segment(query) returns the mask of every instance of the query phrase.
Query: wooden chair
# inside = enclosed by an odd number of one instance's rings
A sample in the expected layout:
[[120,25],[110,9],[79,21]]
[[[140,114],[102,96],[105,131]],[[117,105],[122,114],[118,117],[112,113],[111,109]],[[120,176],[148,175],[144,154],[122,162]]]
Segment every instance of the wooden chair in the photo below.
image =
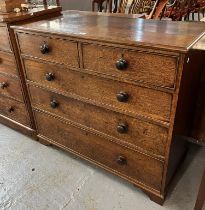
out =
[[[168,1],[169,0],[155,0],[157,1],[151,0],[133,0],[129,9],[128,13],[131,14],[137,14],[146,13],[148,14],[146,18],[149,19],[158,19],[159,17],[162,13]],[[128,2],[128,0],[93,0],[92,3],[92,11],[95,11],[95,4],[99,5],[98,6],[98,11],[102,12],[102,11],[114,13],[125,13],[127,8]]]
[[205,171],[204,169],[204,174],[203,174],[201,183],[198,194],[196,203],[194,209],[195,210],[202,210],[203,206],[205,202]]
[[190,2],[192,1],[188,0],[174,0],[174,2],[172,3],[168,3],[166,6],[165,10],[162,15],[162,17],[170,18],[174,21],[180,21],[184,18],[185,19],[187,19],[189,15]]
[[133,0],[129,9],[129,14],[141,14],[143,13],[150,14],[151,10],[152,12],[153,1],[151,0]]
[[92,0],[92,11],[95,11],[96,5],[97,7],[97,11],[102,12],[103,10],[103,5],[105,1],[107,6],[107,0]]
[[164,12],[167,4],[168,2],[168,0],[157,0],[155,3],[155,4],[151,12],[147,18],[148,19],[161,19]]
[[168,0],[155,0],[157,1],[149,0],[133,0],[131,5],[129,9],[129,14],[136,14],[145,13],[147,14],[146,19],[159,19],[165,8],[168,2]]
[[125,13],[127,7],[128,1],[129,0],[121,0],[119,1],[115,0],[115,7],[114,12],[117,11],[117,13]]
[[205,0],[192,0],[191,3],[189,11],[189,16],[191,13],[192,19],[193,20],[195,20],[195,14],[199,14],[197,15],[198,17],[198,22],[201,18],[200,14],[202,14],[203,18],[205,15]]

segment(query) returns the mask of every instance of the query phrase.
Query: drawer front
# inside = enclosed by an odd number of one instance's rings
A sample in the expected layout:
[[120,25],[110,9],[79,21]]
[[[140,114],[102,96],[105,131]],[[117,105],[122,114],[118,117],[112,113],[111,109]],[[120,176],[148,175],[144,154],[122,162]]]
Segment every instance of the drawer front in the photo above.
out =
[[145,83],[149,83],[156,86],[168,87],[169,88],[174,88],[175,84],[176,74],[178,62],[178,58],[176,57],[166,56],[137,51],[126,50],[115,48],[93,45],[84,44],[82,48],[83,54],[83,60],[84,68],[88,69],[105,74],[118,77],[119,78],[127,80],[137,81]]
[[29,86],[31,97],[32,105],[38,108],[68,119],[74,122],[76,122],[89,128],[94,129],[100,132],[108,135],[118,139],[122,142],[125,142],[143,149],[155,154],[158,155],[164,156],[167,137],[167,131],[166,129],[150,123],[144,122],[140,120],[121,114],[114,112],[92,105],[70,98],[59,95],[55,93],[44,90],[33,86]]
[[108,168],[113,171],[116,171],[122,175],[141,182],[155,189],[160,190],[161,186],[163,166],[162,162],[158,161],[147,156],[141,154],[122,147],[116,144],[110,142],[98,136],[59,121],[38,112],[35,112],[37,123],[39,133],[44,136],[51,139],[58,144],[67,148],[75,152]]
[[0,50],[5,50],[9,51],[11,50],[10,45],[8,32],[6,27],[4,27],[0,26]]
[[10,99],[1,95],[0,96],[0,114],[11,119],[16,121],[21,124],[26,125],[30,125],[29,118],[24,104],[20,102],[18,102],[12,99]]
[[[18,33],[18,37],[20,46],[21,53],[48,61],[59,63],[78,68],[79,66],[79,59],[77,46],[77,42],[72,42],[68,40],[58,39],[52,38],[45,36],[33,35],[21,33]],[[41,49],[47,49],[47,51],[41,52]]]
[[[120,82],[106,79],[82,73],[75,71],[67,71],[57,66],[52,65],[48,65],[27,60],[25,62],[26,69],[27,79],[33,81],[45,86],[67,92],[72,95],[79,96],[85,99],[91,100],[95,103],[108,106],[112,108],[118,109],[124,112],[130,112],[137,116],[138,114],[162,120],[169,121],[172,96],[170,94],[136,86]],[[49,81],[45,79],[46,75],[54,75],[53,80]],[[127,102],[120,102],[117,100],[123,100],[128,97]]]
[[13,54],[8,53],[1,51],[0,52],[0,72],[2,72],[8,74],[17,76],[17,73],[15,61]]
[[6,95],[19,100],[23,100],[20,84],[20,81],[17,79],[13,79],[9,77],[2,75],[0,75],[0,94]]

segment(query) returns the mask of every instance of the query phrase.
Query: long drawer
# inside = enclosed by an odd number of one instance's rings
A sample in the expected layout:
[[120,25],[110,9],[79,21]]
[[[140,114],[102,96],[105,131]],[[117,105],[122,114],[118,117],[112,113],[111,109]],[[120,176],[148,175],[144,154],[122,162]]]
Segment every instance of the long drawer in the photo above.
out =
[[5,50],[9,51],[11,50],[10,45],[9,39],[8,32],[7,28],[3,26],[0,26],[0,50]]
[[13,55],[13,54],[1,51],[0,52],[0,72],[2,72],[8,74],[17,76],[17,72],[16,68],[15,59]]
[[101,165],[101,166],[130,180],[142,183],[159,191],[161,188],[163,168],[163,162],[159,161],[148,156],[142,154],[122,147],[109,141],[108,141],[101,137],[87,132],[70,125],[46,115],[35,111],[35,116],[37,123],[38,131],[40,135],[48,138],[56,144],[64,147],[75,153],[76,153],[96,163]]
[[30,125],[29,118],[27,112],[25,111],[26,109],[25,105],[23,103],[15,101],[15,100],[5,97],[1,95],[0,96],[0,115],[2,115],[16,121],[21,124],[26,125]]
[[8,76],[2,75],[0,73],[0,94],[6,95],[8,96],[19,100],[23,100],[23,98],[20,85],[20,81],[17,79],[12,78]]
[[125,142],[131,145],[136,146],[143,149],[148,151],[153,154],[164,156],[167,137],[167,129],[150,123],[146,122],[121,114],[102,108],[79,101],[71,98],[65,97],[55,93],[39,88],[32,86],[28,86],[31,94],[31,101],[33,106],[39,109],[44,110],[70,120],[70,121],[75,122],[87,127],[115,138],[119,139],[119,143],[123,143]]
[[172,95],[164,92],[162,92],[125,83],[102,78],[77,71],[65,70],[59,66],[51,65],[29,60],[24,60],[26,72],[26,76],[28,80],[33,81],[41,85],[69,93],[70,95],[77,96],[90,101],[97,104],[121,110],[123,112],[129,112],[135,115],[141,115],[160,120],[169,121],[172,98]]
[[65,39],[53,38],[46,36],[28,34],[22,33],[18,33],[18,37],[20,46],[21,53],[25,54],[26,55],[39,58],[47,61],[59,63],[78,68],[79,66],[79,59],[77,46],[77,42],[73,42]]
[[129,50],[118,48],[108,47],[91,44],[82,44],[83,60],[84,68],[104,74],[115,76],[124,80],[128,80],[135,81],[152,84],[152,85],[165,87],[174,89],[175,83],[178,65],[178,57],[175,55],[161,54],[156,52],[152,53],[144,51],[139,51]]

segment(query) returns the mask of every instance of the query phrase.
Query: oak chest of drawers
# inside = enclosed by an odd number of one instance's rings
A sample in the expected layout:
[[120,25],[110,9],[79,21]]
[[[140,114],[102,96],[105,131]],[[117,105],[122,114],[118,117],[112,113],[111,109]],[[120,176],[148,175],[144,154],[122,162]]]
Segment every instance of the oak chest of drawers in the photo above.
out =
[[51,14],[55,16],[60,15],[61,7],[49,7],[45,9],[44,7],[40,7],[31,11],[17,14],[15,13],[8,13],[0,14],[0,122],[5,124],[25,134],[35,137],[35,126],[33,120],[32,114],[24,79],[23,74],[21,67],[19,55],[16,44],[13,30],[10,28],[11,24],[18,24],[22,23],[35,21],[46,18],[51,17]]
[[[174,138],[180,134],[185,135],[189,132],[190,126],[191,111],[195,105],[191,99],[196,90],[196,83],[203,60],[198,52],[191,49],[204,30],[204,24],[178,23],[152,21],[115,17],[101,16],[83,12],[76,12],[68,11],[61,17],[39,22],[39,24],[27,24],[15,27],[16,37],[21,57],[23,68],[36,125],[39,140],[53,144],[71,152],[129,181],[142,189],[156,202],[162,203],[169,183],[186,150],[185,143]],[[197,67],[194,74],[191,73],[193,65]],[[164,38],[159,40],[160,35]]]

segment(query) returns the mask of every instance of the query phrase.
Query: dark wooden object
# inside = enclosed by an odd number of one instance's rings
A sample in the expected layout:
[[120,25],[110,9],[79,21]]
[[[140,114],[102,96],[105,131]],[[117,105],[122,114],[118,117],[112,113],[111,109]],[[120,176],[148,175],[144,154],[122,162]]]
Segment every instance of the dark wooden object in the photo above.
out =
[[[191,129],[191,134],[188,136],[191,136],[195,142],[204,144],[205,146],[205,62],[202,62],[199,68],[201,69],[200,78],[198,84],[197,93],[193,99],[195,101],[195,105],[193,123]],[[193,48],[197,51],[199,51],[202,57],[205,57],[205,37],[202,37],[195,45]]]
[[13,30],[10,28],[11,24],[17,24],[35,21],[39,20],[53,16],[59,16],[61,11],[61,7],[48,7],[46,8],[42,7],[31,10],[27,12],[17,13],[9,12],[11,13],[0,13],[0,123],[3,123],[23,133],[31,136],[36,138],[35,132],[36,132],[35,126],[32,114],[31,109],[30,103],[28,99],[28,94],[26,88],[26,86],[21,67],[19,55],[16,44]]
[[18,26],[14,26],[18,45],[33,112],[39,140],[43,143],[47,142],[69,151],[125,179],[139,187],[145,192],[156,202],[162,204],[164,200],[171,179],[186,151],[186,143],[175,138],[178,134],[189,135],[192,123],[195,102],[192,97],[196,94],[201,71],[200,66],[205,62],[199,51],[192,49],[204,32],[205,24],[201,23],[182,23],[136,19],[128,17],[121,18],[117,16],[99,15],[83,12],[69,11],[64,13],[65,16],[42,21],[38,24],[32,23]]
[[196,203],[194,209],[195,210],[202,210],[203,206],[205,202],[205,171],[204,169],[204,174],[203,174],[199,190]]
[[92,11],[95,11],[96,5],[99,12],[102,12],[103,8],[103,3],[106,2],[106,8],[107,6],[107,0],[92,0]]

